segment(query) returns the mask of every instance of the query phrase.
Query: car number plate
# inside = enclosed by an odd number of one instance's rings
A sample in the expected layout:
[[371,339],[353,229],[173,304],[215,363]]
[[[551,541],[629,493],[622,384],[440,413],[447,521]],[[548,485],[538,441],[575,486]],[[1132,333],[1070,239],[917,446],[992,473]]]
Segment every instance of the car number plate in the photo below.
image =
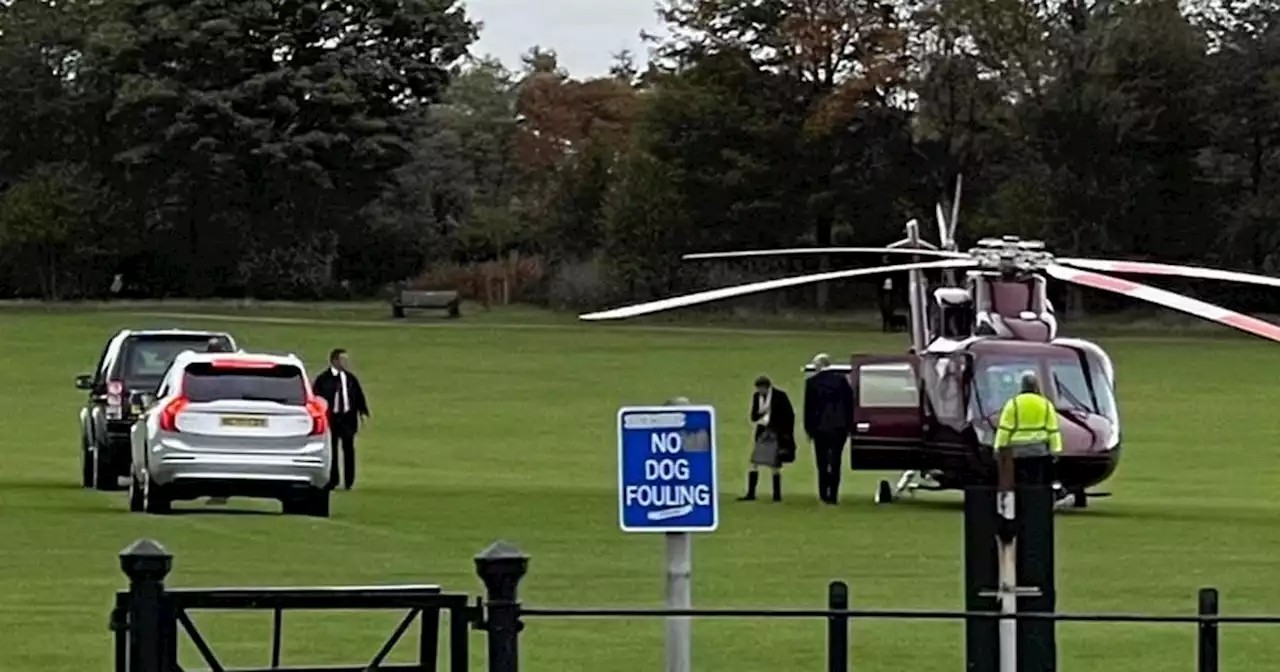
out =
[[229,427],[264,427],[268,424],[265,418],[247,417],[241,417],[227,416],[221,418],[221,425]]

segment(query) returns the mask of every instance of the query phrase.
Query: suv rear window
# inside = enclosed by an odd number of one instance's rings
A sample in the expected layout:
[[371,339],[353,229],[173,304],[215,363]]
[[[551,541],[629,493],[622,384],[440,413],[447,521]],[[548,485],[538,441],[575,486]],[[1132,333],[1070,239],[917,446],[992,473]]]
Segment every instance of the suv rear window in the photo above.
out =
[[186,350],[202,351],[206,348],[209,336],[187,336],[185,337],[153,337],[135,338],[127,341],[115,366],[113,377],[122,379],[129,385],[144,383],[158,384],[178,354]]
[[207,363],[194,363],[187,366],[182,386],[183,396],[196,403],[233,399],[272,401],[287,405],[300,406],[306,404],[306,384],[302,372],[298,367],[290,365],[278,365],[261,368],[239,367],[220,367]]

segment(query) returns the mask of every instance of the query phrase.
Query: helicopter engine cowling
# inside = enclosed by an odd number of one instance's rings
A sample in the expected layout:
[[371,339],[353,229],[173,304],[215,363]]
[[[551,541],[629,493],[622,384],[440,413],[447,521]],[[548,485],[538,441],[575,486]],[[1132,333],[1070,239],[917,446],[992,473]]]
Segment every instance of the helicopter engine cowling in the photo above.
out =
[[1057,334],[1057,324],[1052,307],[1047,298],[1046,284],[1043,277],[1012,278],[984,275],[975,275],[970,277],[974,288],[975,334],[1020,340],[1043,342],[1051,341]]
[[934,290],[934,305],[936,324],[934,331],[939,337],[960,341],[974,336],[974,306],[971,294],[965,289],[957,287],[942,287]]

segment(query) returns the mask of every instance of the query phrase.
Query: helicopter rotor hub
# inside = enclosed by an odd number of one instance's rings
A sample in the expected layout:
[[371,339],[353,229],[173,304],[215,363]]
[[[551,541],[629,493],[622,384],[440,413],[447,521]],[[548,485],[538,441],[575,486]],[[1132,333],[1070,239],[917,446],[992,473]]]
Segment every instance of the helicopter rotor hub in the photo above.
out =
[[1053,255],[1045,250],[1045,242],[1036,240],[1023,240],[1016,236],[1004,236],[1000,238],[987,238],[979,240],[976,246],[968,251],[982,270],[999,272],[1001,275],[1012,276],[1041,272],[1054,261]]

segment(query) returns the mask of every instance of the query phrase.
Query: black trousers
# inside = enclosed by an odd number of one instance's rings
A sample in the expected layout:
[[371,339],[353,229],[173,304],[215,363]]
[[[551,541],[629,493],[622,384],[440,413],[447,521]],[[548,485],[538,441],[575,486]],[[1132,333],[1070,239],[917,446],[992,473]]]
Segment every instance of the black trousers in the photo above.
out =
[[355,438],[358,420],[352,413],[345,416],[330,416],[331,444],[331,473],[328,485],[330,489],[336,488],[340,481],[339,461],[342,465],[341,476],[345,477],[341,481],[348,490],[354,486],[356,472],[355,461]]
[[833,502],[837,501],[840,482],[843,452],[848,436],[845,432],[815,434],[813,438],[815,457],[818,474],[819,497],[822,501]]
[[1053,456],[1038,456],[1036,457],[1019,457],[1014,459],[1015,486],[1043,486],[1051,484],[1053,475]]

